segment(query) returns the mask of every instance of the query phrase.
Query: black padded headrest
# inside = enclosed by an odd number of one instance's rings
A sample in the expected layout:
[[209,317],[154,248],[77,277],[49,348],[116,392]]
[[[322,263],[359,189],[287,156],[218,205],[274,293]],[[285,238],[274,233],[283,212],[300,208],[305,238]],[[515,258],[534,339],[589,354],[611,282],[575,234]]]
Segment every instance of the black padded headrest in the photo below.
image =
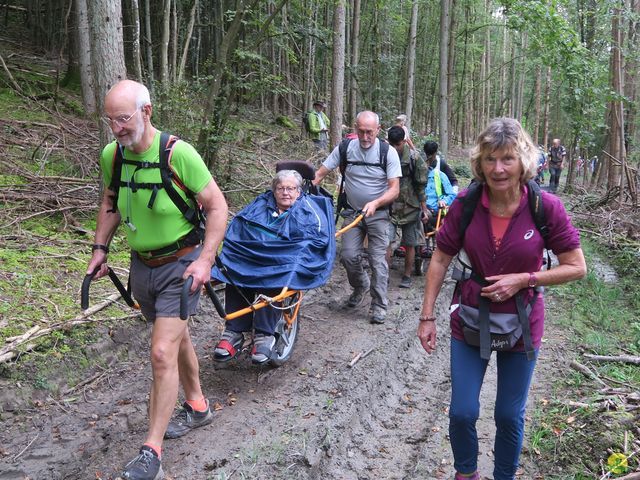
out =
[[283,170],[295,170],[301,175],[303,179],[308,180],[313,180],[315,177],[315,168],[309,163],[304,161],[296,160],[287,160],[283,161],[277,162],[276,167],[276,172]]

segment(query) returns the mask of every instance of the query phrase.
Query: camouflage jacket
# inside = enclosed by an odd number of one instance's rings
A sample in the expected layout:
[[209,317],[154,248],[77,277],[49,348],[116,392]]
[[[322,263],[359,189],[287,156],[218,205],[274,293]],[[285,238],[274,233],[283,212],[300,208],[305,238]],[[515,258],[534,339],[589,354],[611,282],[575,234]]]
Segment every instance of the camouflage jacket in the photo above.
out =
[[392,219],[393,223],[398,225],[410,223],[416,221],[420,215],[420,205],[426,201],[425,192],[425,188],[428,177],[428,170],[425,162],[421,156],[417,153],[412,153],[409,147],[405,145],[401,158],[402,177],[400,179],[400,192],[398,197],[394,202],[392,208]]

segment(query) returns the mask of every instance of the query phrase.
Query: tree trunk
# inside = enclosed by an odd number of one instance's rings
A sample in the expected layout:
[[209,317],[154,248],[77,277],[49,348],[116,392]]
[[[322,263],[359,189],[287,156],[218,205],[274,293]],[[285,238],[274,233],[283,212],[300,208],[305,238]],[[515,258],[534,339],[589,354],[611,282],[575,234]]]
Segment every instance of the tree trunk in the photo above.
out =
[[183,49],[179,65],[178,73],[177,78],[178,82],[182,81],[184,76],[184,72],[188,55],[189,47],[193,33],[199,1],[198,0],[194,0],[191,10],[184,43]]
[[150,0],[143,0],[144,2],[145,35],[145,55],[147,63],[147,72],[148,86],[151,93],[153,94],[155,78],[154,69],[154,62],[152,46],[152,39],[150,7]]
[[407,61],[407,70],[406,93],[405,107],[404,111],[407,116],[407,127],[410,128],[413,111],[414,97],[415,69],[417,34],[418,6],[418,0],[413,0],[409,35],[409,39]]
[[350,77],[349,101],[348,114],[348,122],[349,126],[353,126],[355,122],[355,118],[357,113],[358,97],[358,77],[360,33],[360,20],[361,0],[353,0],[353,11],[351,41]]
[[541,100],[541,65],[536,66],[534,94],[535,98],[534,131],[534,141],[537,145],[540,142],[539,135]]
[[440,62],[439,85],[439,129],[440,149],[444,156],[447,157],[448,151],[448,138],[449,134],[448,127],[449,112],[448,103],[448,54],[450,19],[450,0],[441,0],[440,33]]
[[[623,167],[625,160],[624,129],[624,118],[623,105],[621,100],[613,100],[610,105],[611,115],[611,119],[609,136],[610,154],[616,161],[609,161],[609,167],[607,189],[610,192],[615,186],[620,187],[620,203],[622,203],[623,195],[624,175],[622,175]],[[622,46],[621,11],[624,7],[624,1],[620,0],[614,8],[612,12],[611,25],[612,44],[611,45],[611,87],[619,99],[624,94],[622,70]]]
[[132,29],[132,53],[135,79],[139,82],[143,82],[141,58],[140,25],[140,17],[139,4],[138,0],[130,0],[131,4],[131,17],[133,22]]
[[[122,10],[120,0],[110,0],[98,2],[90,1],[87,4],[88,9],[87,13],[90,20],[91,42],[91,60],[93,64],[94,81],[97,107],[99,112],[104,112],[104,98],[108,90],[119,81],[126,78],[126,69],[124,59],[122,23]],[[109,127],[102,122],[98,122],[100,129],[100,137],[101,145],[105,145],[112,137],[112,133]]]
[[164,0],[163,5],[162,26],[160,48],[159,59],[160,57],[160,81],[163,89],[167,88],[169,81],[169,65],[168,54],[170,35],[171,7],[171,0]]
[[330,131],[331,149],[341,141],[342,122],[344,106],[344,82],[345,60],[345,0],[336,0],[333,21],[333,51],[332,74],[330,125]]
[[177,79],[177,61],[178,39],[179,34],[178,27],[177,0],[173,0],[172,3],[171,28],[171,54],[170,58],[171,58],[170,66],[171,82],[175,84]]
[[549,122],[550,100],[551,78],[551,66],[547,67],[545,86],[545,102],[544,106],[543,131],[543,143],[544,147],[548,152],[549,146]]
[[80,83],[84,109],[86,115],[94,115],[96,112],[96,99],[97,97],[94,86],[94,76],[91,55],[91,48],[90,31],[87,7],[87,0],[75,0],[76,8],[76,16],[78,43],[78,59],[80,71]]

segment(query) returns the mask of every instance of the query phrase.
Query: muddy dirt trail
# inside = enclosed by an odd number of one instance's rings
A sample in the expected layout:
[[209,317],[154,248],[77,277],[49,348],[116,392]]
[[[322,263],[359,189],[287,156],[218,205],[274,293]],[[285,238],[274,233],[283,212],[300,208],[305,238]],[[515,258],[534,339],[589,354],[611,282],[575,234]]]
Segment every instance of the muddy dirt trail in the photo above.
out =
[[[254,367],[246,355],[222,367],[212,360],[213,346],[222,324],[206,300],[190,330],[200,356],[203,389],[218,410],[213,424],[197,430],[179,440],[166,441],[163,452],[163,464],[167,479],[446,479],[454,476],[447,434],[447,409],[449,397],[449,343],[447,311],[452,285],[448,283],[439,300],[439,343],[436,354],[427,357],[414,335],[422,296],[423,277],[415,278],[411,289],[398,289],[400,258],[391,272],[390,311],[385,325],[370,325],[366,318],[368,305],[349,311],[338,307],[350,292],[342,266],[336,265],[330,284],[307,293],[303,302],[298,343],[291,359],[279,369]],[[45,395],[26,409],[6,401],[0,434],[0,479],[115,479],[123,465],[136,453],[145,436],[147,399],[151,378],[148,356],[148,327],[140,326],[137,331],[115,329],[95,351],[113,364],[86,385],[55,399]],[[491,443],[494,430],[491,411],[495,389],[495,372],[489,370],[482,396],[483,413],[479,425],[481,473],[489,476],[492,470]],[[534,389],[544,388],[544,364],[534,380]],[[348,365],[355,355],[372,351],[352,367]],[[522,478],[533,478],[525,464]]]

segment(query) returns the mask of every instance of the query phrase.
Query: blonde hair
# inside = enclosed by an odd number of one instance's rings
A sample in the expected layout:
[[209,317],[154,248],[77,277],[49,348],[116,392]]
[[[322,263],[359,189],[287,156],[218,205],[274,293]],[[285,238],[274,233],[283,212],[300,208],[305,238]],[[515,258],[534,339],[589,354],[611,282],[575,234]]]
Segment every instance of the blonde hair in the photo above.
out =
[[400,124],[405,125],[408,119],[407,115],[405,114],[401,114],[396,117],[396,121],[402,123]]
[[502,117],[493,119],[482,133],[477,138],[476,145],[471,152],[470,167],[475,180],[482,182],[486,182],[481,166],[481,161],[498,149],[507,148],[512,148],[522,166],[522,172],[519,183],[523,184],[536,176],[538,151],[529,135],[518,121],[512,118]]

